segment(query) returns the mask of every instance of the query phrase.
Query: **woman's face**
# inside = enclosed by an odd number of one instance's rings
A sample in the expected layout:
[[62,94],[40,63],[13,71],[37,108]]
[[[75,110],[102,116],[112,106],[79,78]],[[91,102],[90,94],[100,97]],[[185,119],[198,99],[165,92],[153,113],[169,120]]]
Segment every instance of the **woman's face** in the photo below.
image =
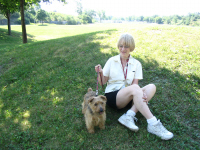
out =
[[125,59],[127,59],[129,57],[130,53],[130,47],[123,44],[123,42],[121,42],[121,43],[118,48],[119,48],[120,54],[121,57]]

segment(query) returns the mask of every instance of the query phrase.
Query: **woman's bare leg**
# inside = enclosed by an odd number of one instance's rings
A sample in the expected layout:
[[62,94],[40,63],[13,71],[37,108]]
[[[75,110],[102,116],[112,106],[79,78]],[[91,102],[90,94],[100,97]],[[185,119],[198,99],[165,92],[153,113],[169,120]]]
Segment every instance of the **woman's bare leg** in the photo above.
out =
[[153,115],[150,110],[147,104],[143,100],[143,90],[146,93],[148,102],[154,95],[156,90],[156,89],[155,85],[151,84],[148,85],[142,88],[141,88],[136,84],[134,84],[130,86],[123,89],[119,91],[117,95],[116,104],[119,109],[122,108],[124,108],[132,99],[134,103],[134,104],[131,109],[132,110],[133,110],[136,114],[138,110],[139,110],[143,116],[147,119],[149,119],[153,117]]

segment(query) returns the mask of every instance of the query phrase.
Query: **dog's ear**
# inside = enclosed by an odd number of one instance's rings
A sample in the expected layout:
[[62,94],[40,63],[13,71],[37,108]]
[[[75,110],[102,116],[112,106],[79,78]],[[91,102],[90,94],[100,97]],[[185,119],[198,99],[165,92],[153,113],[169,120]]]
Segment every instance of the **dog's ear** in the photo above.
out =
[[99,97],[106,102],[107,100],[107,98],[105,96],[101,95]]
[[88,88],[88,92],[91,91],[93,91],[92,88]]
[[88,101],[88,103],[91,103],[94,99],[94,97],[91,97]]

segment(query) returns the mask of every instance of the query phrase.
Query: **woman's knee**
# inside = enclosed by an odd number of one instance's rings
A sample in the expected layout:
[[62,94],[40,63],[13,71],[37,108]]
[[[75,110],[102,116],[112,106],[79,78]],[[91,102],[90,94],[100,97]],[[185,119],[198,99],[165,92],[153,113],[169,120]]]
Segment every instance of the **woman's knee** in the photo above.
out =
[[152,91],[156,91],[156,87],[155,84],[149,84],[149,87]]
[[147,97],[148,101],[152,99],[151,98],[155,95],[156,91],[156,86],[154,84],[150,84],[148,85],[143,89],[147,95]]
[[143,92],[141,88],[138,86],[140,85],[134,84],[132,85],[131,86],[131,87],[133,91],[133,96],[137,95],[141,95]]

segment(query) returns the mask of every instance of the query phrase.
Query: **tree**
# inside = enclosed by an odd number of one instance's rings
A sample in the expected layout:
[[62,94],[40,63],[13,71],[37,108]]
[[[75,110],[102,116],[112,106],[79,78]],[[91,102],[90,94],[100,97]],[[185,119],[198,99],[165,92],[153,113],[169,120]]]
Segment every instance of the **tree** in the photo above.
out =
[[142,15],[141,17],[140,15],[141,21],[143,21],[144,17]]
[[20,8],[21,17],[22,33],[23,39],[23,43],[27,43],[27,38],[25,24],[24,10],[24,6],[28,6],[35,2],[36,4],[36,2],[40,2],[40,0],[0,0],[0,9],[4,14],[6,17],[8,21],[8,31],[9,35],[11,33],[10,20],[10,13],[12,13],[20,10],[18,9]]
[[171,21],[170,17],[164,17],[164,23],[166,24],[170,24],[171,22]]
[[91,18],[94,18],[92,17],[96,16],[96,12],[93,10],[86,10],[83,12]]
[[106,18],[105,11],[103,10],[99,11],[97,13],[100,19],[100,23],[101,21],[101,20]]
[[131,21],[135,21],[136,19],[136,17],[135,16],[131,16]]
[[[20,8],[21,18],[22,34],[23,39],[23,43],[27,43],[27,36],[25,22],[24,10],[25,6],[29,7],[35,3],[36,4],[42,1],[40,0],[18,0],[20,1],[16,0],[14,1],[16,1],[20,4]],[[49,0],[42,0],[45,2],[49,2]],[[66,0],[62,0],[60,1],[64,1]]]
[[150,21],[149,17],[145,17],[144,16],[143,21],[150,22]]
[[0,9],[3,14],[7,19],[8,29],[8,35],[11,35],[11,31],[10,18],[10,14],[15,12],[18,11],[19,6],[16,4],[17,0],[0,0]]
[[20,17],[20,12],[16,12],[12,14],[11,13],[10,19],[15,19]]
[[68,16],[66,17],[67,25],[76,25],[77,23],[74,17],[75,16]]
[[25,20],[27,20],[32,23],[34,23],[35,17],[36,16],[32,14],[28,11],[25,11]]
[[144,17],[142,16],[138,17],[135,19],[138,21],[143,21]]
[[28,12],[34,15],[35,17],[36,13],[35,8],[36,7],[32,6],[28,9]]
[[178,17],[175,15],[173,18],[173,22],[176,24],[178,20]]
[[83,24],[92,23],[92,20],[95,15],[96,17],[96,12],[93,10],[85,10],[83,13],[83,9],[82,4],[80,1],[75,2],[77,3],[77,7],[76,12],[78,13],[78,17],[81,21]]
[[90,22],[92,22],[91,18],[84,13],[78,17],[81,19],[81,23],[86,24]]
[[81,2],[77,2],[77,8],[76,13],[77,11],[78,15],[82,15],[82,8],[83,10],[82,3]]
[[160,24],[164,23],[162,21],[162,18],[160,17],[156,17],[155,20],[156,23]]
[[47,14],[45,10],[40,9],[36,14],[36,18],[41,21],[42,21],[42,25],[44,20],[45,21],[47,17]]
[[108,20],[112,20],[113,16],[107,16],[106,19]]
[[4,15],[0,14],[0,21],[4,22],[3,21],[3,19],[6,19]]
[[93,18],[96,14],[97,13],[93,10],[86,10],[82,13],[83,14],[78,16],[79,18],[80,19],[81,19],[83,24],[92,23],[92,20]]
[[124,21],[126,20],[122,17],[121,16],[120,20]]
[[23,43],[27,43],[27,36],[25,23],[24,10],[25,0],[20,0],[20,6],[21,20],[22,31]]
[[185,25],[190,25],[190,17],[188,16],[185,21]]

